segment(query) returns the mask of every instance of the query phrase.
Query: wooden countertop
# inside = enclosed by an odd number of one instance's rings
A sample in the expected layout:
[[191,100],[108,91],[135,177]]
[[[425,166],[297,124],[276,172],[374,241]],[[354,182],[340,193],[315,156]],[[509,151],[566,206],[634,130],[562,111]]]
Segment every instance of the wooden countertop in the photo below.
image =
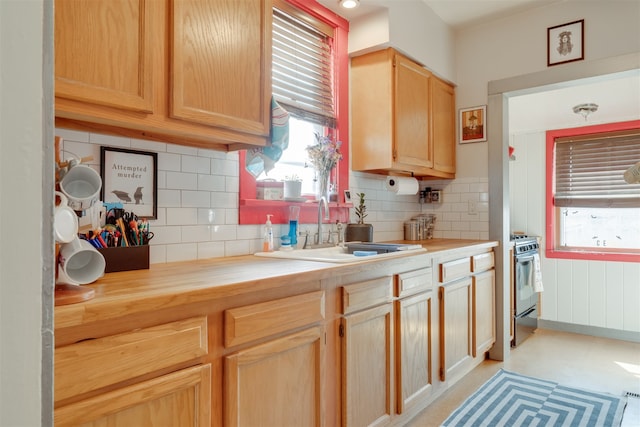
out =
[[95,297],[88,301],[74,304],[55,307],[55,330],[106,320],[145,311],[157,310],[206,301],[242,294],[300,285],[320,289],[320,281],[338,274],[352,274],[377,268],[384,269],[399,264],[400,259],[418,256],[427,257],[464,249],[475,250],[497,246],[498,242],[488,241],[447,239],[434,239],[420,242],[395,241],[401,243],[423,244],[427,252],[401,254],[383,259],[365,259],[357,263],[341,264],[285,259],[265,258],[251,255],[151,265],[149,269],[109,273],[89,286],[95,291]]

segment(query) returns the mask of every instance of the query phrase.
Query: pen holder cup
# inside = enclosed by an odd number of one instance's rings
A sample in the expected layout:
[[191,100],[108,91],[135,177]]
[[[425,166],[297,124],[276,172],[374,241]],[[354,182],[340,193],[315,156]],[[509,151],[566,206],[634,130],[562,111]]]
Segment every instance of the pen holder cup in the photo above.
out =
[[149,269],[149,245],[142,245],[140,246],[118,247],[110,247],[97,249],[104,257],[106,262],[105,273],[124,271],[145,269]]

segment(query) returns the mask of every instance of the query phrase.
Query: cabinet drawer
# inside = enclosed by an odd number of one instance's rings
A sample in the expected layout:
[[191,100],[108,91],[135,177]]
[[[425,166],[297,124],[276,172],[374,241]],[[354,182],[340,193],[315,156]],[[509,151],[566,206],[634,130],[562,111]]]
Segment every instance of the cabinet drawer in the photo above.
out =
[[196,359],[208,353],[207,340],[207,325],[206,316],[174,322],[121,334],[78,343],[55,349],[55,400],[59,401],[77,395],[94,390],[158,370]]
[[485,253],[472,256],[471,265],[472,272],[478,272],[487,270],[493,268],[495,264],[495,260],[494,251]]
[[392,300],[392,277],[381,278],[347,285],[342,288],[343,314],[351,313],[365,308],[374,306],[383,303],[388,302]]
[[226,310],[224,330],[225,336],[225,347],[228,347],[252,341],[289,330],[319,322],[325,318],[325,296],[323,290],[310,293]]
[[467,276],[471,275],[471,263],[470,258],[466,257],[446,262],[440,264],[440,282],[444,283],[461,278]]
[[403,273],[398,276],[398,280],[396,292],[396,297],[403,297],[415,294],[422,291],[431,289],[433,284],[433,275],[432,268],[425,268],[423,269],[416,270],[409,272]]

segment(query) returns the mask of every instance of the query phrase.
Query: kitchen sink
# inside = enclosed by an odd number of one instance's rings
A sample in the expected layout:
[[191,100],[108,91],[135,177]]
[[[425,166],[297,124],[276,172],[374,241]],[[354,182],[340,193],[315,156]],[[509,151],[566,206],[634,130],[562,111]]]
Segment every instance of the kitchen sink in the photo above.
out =
[[385,244],[363,243],[359,243],[357,246],[349,244],[346,246],[336,246],[312,249],[298,249],[285,251],[263,252],[259,252],[254,255],[258,256],[274,258],[304,260],[321,262],[336,263],[351,263],[365,261],[374,258],[387,258],[401,255],[408,252],[414,253],[425,252],[427,251],[419,245]]

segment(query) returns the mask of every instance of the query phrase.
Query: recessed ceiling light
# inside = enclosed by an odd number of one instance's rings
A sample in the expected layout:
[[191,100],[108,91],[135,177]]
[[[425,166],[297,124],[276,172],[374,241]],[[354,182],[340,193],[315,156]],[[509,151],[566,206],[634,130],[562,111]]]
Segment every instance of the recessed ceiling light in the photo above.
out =
[[350,9],[354,8],[358,6],[360,2],[359,0],[340,0],[340,4],[343,8]]

